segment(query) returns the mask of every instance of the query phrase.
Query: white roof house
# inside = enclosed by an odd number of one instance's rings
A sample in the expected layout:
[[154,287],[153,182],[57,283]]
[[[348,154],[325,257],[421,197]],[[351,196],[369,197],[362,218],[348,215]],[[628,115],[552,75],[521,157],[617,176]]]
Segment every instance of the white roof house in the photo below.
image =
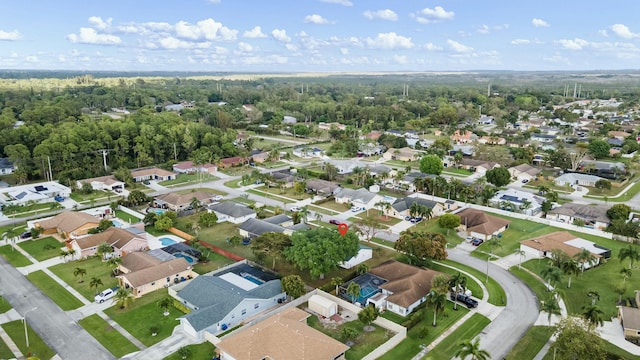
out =
[[53,181],[51,182],[46,182],[16,186],[3,189],[0,193],[0,203],[8,205],[24,205],[31,201],[38,203],[52,202],[55,201],[55,196],[69,197],[71,193],[70,188]]
[[578,173],[567,173],[562,175],[555,179],[555,184],[560,186],[569,185],[589,186],[593,187],[598,180],[605,179],[598,176],[586,174]]
[[490,201],[491,204],[502,207],[507,203],[511,204],[511,208],[507,210],[514,210],[529,215],[534,215],[541,212],[542,204],[545,200],[545,199],[528,192],[513,189],[499,190]]

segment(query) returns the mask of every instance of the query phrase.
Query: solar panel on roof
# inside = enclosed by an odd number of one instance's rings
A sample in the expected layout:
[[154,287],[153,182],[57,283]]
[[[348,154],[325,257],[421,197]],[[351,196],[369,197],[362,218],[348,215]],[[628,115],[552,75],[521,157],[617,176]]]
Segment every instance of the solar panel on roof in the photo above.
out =
[[44,191],[48,190],[48,188],[44,186],[40,185],[36,185],[38,186],[35,186],[35,190],[38,192]]

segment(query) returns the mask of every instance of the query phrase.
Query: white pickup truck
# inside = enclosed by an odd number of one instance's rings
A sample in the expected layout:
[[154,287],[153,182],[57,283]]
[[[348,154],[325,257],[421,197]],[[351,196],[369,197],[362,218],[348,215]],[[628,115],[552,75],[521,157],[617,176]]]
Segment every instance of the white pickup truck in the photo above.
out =
[[119,288],[118,286],[112,288],[104,290],[100,293],[95,296],[95,302],[99,303],[103,303],[106,300],[110,299],[115,296]]

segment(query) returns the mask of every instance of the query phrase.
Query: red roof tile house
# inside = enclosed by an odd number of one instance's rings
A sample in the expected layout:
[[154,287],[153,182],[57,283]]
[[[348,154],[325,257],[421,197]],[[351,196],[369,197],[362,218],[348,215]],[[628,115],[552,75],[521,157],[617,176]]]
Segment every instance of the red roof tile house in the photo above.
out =
[[466,144],[472,141],[477,136],[471,132],[467,130],[462,131],[462,132],[459,130],[455,130],[454,134],[450,136],[450,137],[454,144]]
[[200,172],[201,173],[208,173],[212,175],[216,173],[217,169],[216,165],[210,163],[202,164],[194,164],[191,160],[182,162],[173,165],[173,171],[177,173],[184,173],[188,174]]
[[232,167],[239,166],[247,162],[247,158],[246,160],[245,158],[238,156],[234,157],[226,158],[220,160],[220,164],[222,168],[228,168]]

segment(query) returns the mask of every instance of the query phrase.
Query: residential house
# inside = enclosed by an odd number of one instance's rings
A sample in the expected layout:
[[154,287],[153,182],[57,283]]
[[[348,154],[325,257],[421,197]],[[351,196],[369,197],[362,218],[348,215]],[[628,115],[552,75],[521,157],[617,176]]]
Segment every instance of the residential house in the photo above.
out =
[[335,194],[335,202],[341,204],[351,204],[355,206],[367,209],[373,208],[376,203],[384,200],[383,196],[370,192],[363,188],[358,189],[354,189],[342,188],[339,192]]
[[239,224],[243,223],[252,218],[256,218],[257,214],[254,210],[241,203],[229,202],[224,202],[208,205],[207,210],[216,214],[218,221],[216,222],[229,222],[235,224]]
[[459,152],[464,156],[470,157],[475,155],[475,148],[473,145],[463,144],[453,144],[453,148],[449,151],[449,155],[452,156]]
[[7,205],[14,205],[23,206],[32,203],[36,204],[43,203],[55,202],[57,197],[69,197],[72,191],[70,188],[52,181],[50,182],[45,182],[22,185],[14,186],[0,190],[0,204]]
[[84,184],[90,184],[93,190],[98,190],[113,191],[117,189],[125,189],[125,182],[119,180],[113,175],[105,176],[87,179],[82,180],[78,180],[76,183],[77,188],[80,189],[82,188]]
[[282,122],[284,124],[292,125],[297,123],[297,119],[295,117],[289,116],[284,116]]
[[245,262],[241,262],[211,275],[200,276],[183,285],[169,291],[170,295],[190,309],[191,313],[179,317],[180,325],[184,332],[199,340],[203,340],[205,332],[216,334],[239,325],[247,319],[272,308],[284,300],[286,296],[282,288],[280,280],[274,275],[249,265]]
[[566,173],[554,179],[554,183],[558,186],[585,186],[594,187],[596,182],[604,178],[598,176],[586,174],[578,173]]
[[334,195],[341,189],[340,184],[333,182],[320,179],[310,179],[306,181],[306,191],[316,193],[314,194],[321,195],[327,197]]
[[482,115],[481,115],[478,121],[478,124],[489,125],[493,124],[494,123],[494,119],[492,116]]
[[558,137],[555,135],[551,135],[539,133],[532,133],[529,140],[534,141],[546,144],[551,143],[555,142],[553,141]]
[[144,251],[148,249],[146,233],[132,232],[126,229],[111,227],[102,232],[95,234],[71,239],[69,245],[79,257],[83,259],[95,255],[100,244],[107,243],[112,246],[113,252],[106,256],[113,257],[122,257],[130,253]]
[[603,177],[612,178],[617,176],[626,174],[626,168],[624,163],[620,162],[601,161],[593,160],[584,160],[580,162],[579,170],[597,175]]
[[[378,308],[388,310],[402,316],[408,315],[419,305],[425,301],[431,289],[431,282],[434,277],[442,273],[432,270],[413,266],[399,262],[395,260],[389,260],[371,269],[368,273],[383,280],[377,287],[382,291],[367,300],[367,304],[372,304]],[[342,285],[346,288],[348,284]],[[373,281],[374,286],[376,281]]]
[[270,157],[270,153],[259,149],[255,150],[253,150],[249,155],[253,163],[256,163],[260,164],[264,163],[268,161]]
[[325,152],[321,149],[316,147],[302,146],[298,146],[293,149],[293,155],[298,157],[307,159],[310,158],[316,157],[321,158],[324,153]]
[[150,168],[142,169],[131,171],[134,182],[142,182],[146,180],[150,180],[165,181],[172,180],[176,179],[177,175],[173,172],[162,169],[155,167]]
[[414,195],[409,196],[395,200],[391,206],[391,209],[387,213],[387,214],[398,218],[403,219],[407,216],[410,216],[410,212],[411,206],[415,203],[420,206],[424,206],[431,209],[431,217],[436,217],[442,215],[444,212],[444,208],[442,204],[434,201],[419,197],[414,194]]
[[477,139],[478,144],[479,143],[489,145],[505,145],[507,140],[502,137],[494,136],[483,136]]
[[9,158],[5,157],[4,158],[0,158],[0,175],[5,175],[12,174],[17,168],[10,160]]
[[235,157],[224,158],[220,160],[220,165],[221,167],[226,169],[227,168],[240,166],[246,163],[247,159],[243,157],[239,156],[235,156]]
[[609,206],[601,204],[597,205],[570,203],[566,203],[549,211],[546,216],[547,219],[569,224],[573,224],[577,220],[584,222],[584,226],[597,229],[604,229],[609,225],[610,221],[607,215],[607,211]]
[[403,137],[404,135],[402,131],[393,129],[389,129],[384,132],[384,134],[389,135],[400,137]]
[[344,130],[346,129],[346,125],[336,122],[328,123],[324,122],[320,122],[319,124],[318,122],[318,129],[320,130],[324,130],[326,131],[331,130],[332,127],[334,127],[339,130]]
[[595,258],[593,261],[581,263],[581,268],[588,269],[601,263],[602,259],[607,259],[611,257],[611,250],[598,245],[590,241],[578,237],[566,231],[560,231],[521,241],[520,248],[525,254],[537,258],[552,258],[552,250],[561,250],[570,257],[574,257],[584,249],[588,250]]
[[302,359],[309,360],[344,360],[348,346],[307,325],[307,319],[311,314],[295,307],[287,309],[261,321],[245,329],[240,329],[227,336],[216,345],[220,360],[248,360],[263,359],[296,360]]
[[194,162],[189,160],[190,161],[184,161],[173,165],[173,171],[177,173],[184,173],[188,174],[195,173],[207,173],[213,176],[217,171],[217,166],[213,164],[209,163],[201,164],[194,164]]
[[477,139],[477,135],[474,134],[470,131],[466,130],[460,131],[462,130],[455,130],[455,131],[450,137],[450,138],[454,144],[467,144]]
[[[640,309],[635,307],[623,306],[618,306],[618,320],[622,327],[625,340],[633,343],[640,346]],[[636,291],[636,305],[638,300],[638,291]]]
[[373,252],[372,248],[364,245],[359,244],[359,248],[357,254],[352,257],[340,263],[339,266],[346,269],[350,269],[372,258]]
[[418,135],[417,131],[413,130],[408,130],[404,133],[404,137],[407,139],[419,139],[419,135]]
[[512,178],[516,179],[518,181],[527,180],[525,181],[530,181],[534,180],[541,170],[528,164],[521,164],[516,166],[511,167],[508,169],[510,174]]
[[471,208],[465,208],[454,213],[459,216],[461,221],[460,230],[465,232],[469,236],[487,241],[494,236],[498,236],[507,229],[511,221],[491,215],[483,211]]
[[193,271],[192,266],[185,258],[169,256],[158,258],[148,253],[140,252],[133,252],[123,257],[121,262],[118,267],[122,274],[117,276],[118,282],[120,287],[126,289],[130,289],[133,296],[137,298],[147,293],[176,284],[199,276]]
[[89,230],[95,228],[99,225],[100,219],[89,214],[82,212],[65,211],[55,216],[44,219],[40,219],[33,223],[35,228],[40,228],[42,234],[58,234],[63,238],[67,239],[73,236],[73,238],[87,234]]
[[[251,218],[241,224],[238,229],[240,236],[245,239],[251,239],[266,233],[271,232],[283,233],[290,236],[294,231],[310,229],[305,223],[294,224],[296,225],[291,224],[288,226],[284,226],[277,223],[278,219],[267,218],[263,219]],[[279,217],[277,215],[272,218]]]
[[458,165],[460,168],[468,170],[483,175],[488,171],[500,166],[498,163],[489,161],[473,159],[469,159],[463,158]]
[[351,174],[355,168],[361,168],[361,169],[366,167],[366,163],[361,162],[355,159],[340,160],[332,159],[326,159],[325,162],[334,166],[336,170],[337,174],[344,175]]
[[632,134],[627,132],[621,131],[609,131],[607,134],[609,138],[613,138],[624,141],[624,139],[632,135]]
[[272,172],[268,175],[273,179],[267,180],[267,184],[271,187],[276,187],[293,188],[296,178],[289,169],[285,169],[278,171]]
[[407,162],[419,160],[424,154],[424,152],[407,147],[398,149],[396,148],[389,148],[383,155],[383,158],[388,161],[391,160],[395,160]]
[[381,155],[384,153],[385,147],[384,145],[375,144],[369,143],[364,143],[359,146],[359,151],[357,152],[357,156],[360,157],[367,157],[377,155]]
[[499,190],[489,201],[490,205],[509,211],[520,212],[527,215],[534,216],[542,211],[542,204],[546,199],[528,192],[509,188],[505,190]]
[[183,211],[189,209],[192,205],[193,199],[195,199],[203,206],[213,202],[216,197],[220,195],[202,191],[196,191],[184,194],[176,193],[168,193],[156,196],[153,201],[155,207],[171,210],[177,212]]

